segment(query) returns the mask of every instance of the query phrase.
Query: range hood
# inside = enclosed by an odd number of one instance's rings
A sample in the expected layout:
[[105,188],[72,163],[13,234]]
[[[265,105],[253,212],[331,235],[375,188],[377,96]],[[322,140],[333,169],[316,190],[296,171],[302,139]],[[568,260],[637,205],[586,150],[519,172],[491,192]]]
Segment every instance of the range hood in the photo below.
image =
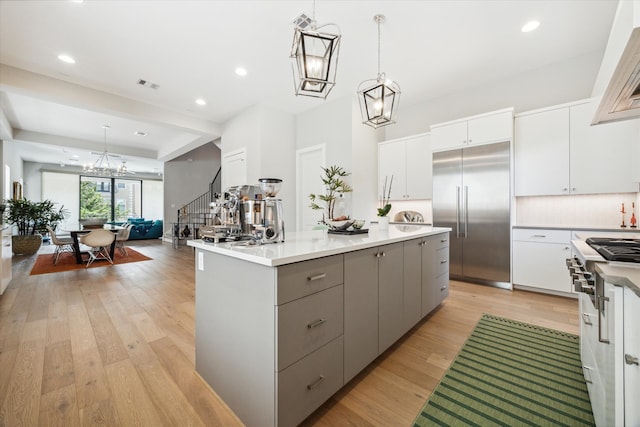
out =
[[595,124],[640,117],[640,28],[635,28],[623,52],[619,62],[603,95],[592,124]]
[[600,104],[592,121],[592,125],[621,120],[640,118],[640,1],[620,0],[605,53],[594,89],[593,97],[601,97]]

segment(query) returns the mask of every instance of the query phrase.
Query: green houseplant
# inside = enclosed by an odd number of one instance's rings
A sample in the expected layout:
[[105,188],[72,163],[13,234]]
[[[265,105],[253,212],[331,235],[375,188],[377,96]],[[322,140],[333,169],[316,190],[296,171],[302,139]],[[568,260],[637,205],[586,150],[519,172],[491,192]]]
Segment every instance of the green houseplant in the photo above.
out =
[[310,194],[309,198],[311,202],[310,207],[315,210],[320,210],[324,209],[322,223],[325,223],[326,220],[334,220],[339,219],[334,217],[336,200],[344,194],[353,191],[351,187],[343,179],[350,174],[339,166],[331,166],[329,167],[322,167],[324,174],[321,179],[325,187],[325,194]]
[[41,245],[42,241],[42,233],[46,232],[48,225],[55,229],[56,224],[65,218],[67,214],[63,207],[56,209],[53,202],[49,200],[45,200],[40,202],[34,202],[25,198],[21,199],[12,199],[8,200],[8,207],[7,222],[16,225],[19,234],[12,236],[12,245],[14,254],[33,254],[37,252]]

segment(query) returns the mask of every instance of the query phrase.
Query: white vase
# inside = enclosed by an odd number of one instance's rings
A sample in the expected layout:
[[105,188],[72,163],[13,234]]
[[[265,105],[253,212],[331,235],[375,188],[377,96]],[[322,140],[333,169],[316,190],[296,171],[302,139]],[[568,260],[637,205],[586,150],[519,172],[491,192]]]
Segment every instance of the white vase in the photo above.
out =
[[382,216],[384,217],[378,217],[378,228],[381,230],[388,230],[389,224],[389,218],[386,216]]

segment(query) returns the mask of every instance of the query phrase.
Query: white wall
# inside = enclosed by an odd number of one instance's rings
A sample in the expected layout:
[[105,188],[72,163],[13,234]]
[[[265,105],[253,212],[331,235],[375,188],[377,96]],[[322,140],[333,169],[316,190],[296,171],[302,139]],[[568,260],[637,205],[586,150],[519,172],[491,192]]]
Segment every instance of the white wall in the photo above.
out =
[[[357,197],[358,188],[354,184],[353,145],[352,122],[352,96],[346,96],[335,100],[319,101],[318,107],[297,115],[295,121],[296,149],[301,149],[324,144],[326,152],[326,167],[339,166],[351,174],[344,180],[354,188],[354,193],[347,193],[343,199],[336,200],[336,212],[347,214],[354,217],[352,198]],[[319,180],[323,173],[319,168],[317,174]]]
[[42,200],[48,199],[55,203],[55,208],[63,207],[68,212],[68,216],[58,227],[59,230],[67,230],[78,229],[79,219],[79,210],[80,188],[78,175],[74,174],[51,172],[42,172],[41,177],[41,196]]
[[602,50],[590,54],[568,59],[562,62],[545,66],[531,72],[525,73],[510,79],[503,79],[482,87],[464,91],[441,98],[426,101],[420,104],[411,106],[401,105],[398,114],[397,124],[386,126],[382,141],[428,132],[431,125],[513,106],[516,113],[563,103],[589,98],[603,54]]
[[[177,221],[177,210],[209,190],[209,184],[214,178],[221,164],[220,150],[214,143],[210,142],[176,158],[164,164],[164,183],[163,197],[164,215],[156,217],[164,219],[164,230],[170,229],[171,223]],[[152,218],[145,211],[145,217]],[[147,196],[143,194],[143,200]]]
[[283,200],[285,227],[289,229],[295,229],[295,146],[294,117],[290,114],[261,105],[256,105],[244,111],[225,123],[221,143],[222,157],[226,154],[245,147],[247,163],[247,184],[258,184],[258,179],[268,177],[283,179],[282,189],[279,195]]
[[354,190],[352,197],[352,218],[371,220],[375,219],[377,210],[378,158],[378,149],[377,145],[379,132],[369,126],[362,124],[360,109],[356,96],[353,96],[351,104],[352,139],[352,173],[353,171],[352,183]]
[[[147,219],[163,219],[164,215],[163,211],[164,205],[164,183],[161,181],[142,180],[142,216]],[[166,231],[168,224],[163,224]]]
[[295,229],[296,220],[295,207],[296,190],[295,147],[295,121],[293,115],[272,109],[263,108],[261,124],[261,163],[257,178],[279,178],[283,180],[281,191],[277,196],[283,200],[285,226],[287,230]]
[[2,184],[1,188],[2,188],[4,193],[5,184],[4,167],[5,165],[9,166],[10,170],[9,187],[11,194],[6,195],[7,198],[12,197],[13,185],[12,187],[13,182],[22,180],[23,174],[23,161],[15,154],[15,150],[11,147],[18,142],[12,141],[5,140],[1,141],[0,140],[2,157],[2,174],[0,174],[0,181]]
[[[246,149],[247,167],[247,184],[257,184],[258,172],[261,160],[261,112],[264,107],[256,105],[242,112],[225,123],[221,139],[221,154],[223,158],[227,153],[235,151],[244,147]],[[226,171],[222,170],[223,184],[225,183],[224,175]]]

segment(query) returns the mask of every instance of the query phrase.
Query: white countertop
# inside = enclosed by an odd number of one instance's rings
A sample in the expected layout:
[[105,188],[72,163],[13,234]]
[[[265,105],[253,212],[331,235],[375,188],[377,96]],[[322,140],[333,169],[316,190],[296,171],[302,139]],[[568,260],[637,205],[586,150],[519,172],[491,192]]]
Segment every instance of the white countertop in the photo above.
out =
[[632,267],[600,263],[596,265],[596,268],[602,276],[603,275],[606,281],[618,286],[625,286],[629,288],[640,297],[640,267]]
[[372,226],[367,234],[343,235],[329,234],[326,230],[286,233],[284,243],[280,243],[250,246],[244,246],[232,243],[210,243],[199,240],[187,241],[187,245],[203,250],[240,259],[267,266],[276,266],[359,250],[452,231],[448,228],[419,225],[398,225],[390,224],[388,230],[379,230],[377,226]]

